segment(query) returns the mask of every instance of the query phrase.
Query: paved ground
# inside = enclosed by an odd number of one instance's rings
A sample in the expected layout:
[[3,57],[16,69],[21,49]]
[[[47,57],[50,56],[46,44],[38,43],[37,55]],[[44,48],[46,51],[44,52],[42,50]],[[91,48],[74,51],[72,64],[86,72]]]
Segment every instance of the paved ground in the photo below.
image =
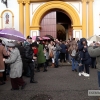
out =
[[[24,79],[27,83],[26,89],[17,91],[13,91],[9,90],[11,89],[10,81],[7,82],[4,86],[0,86],[0,100],[98,100],[99,97],[88,97],[88,90],[93,90],[98,89],[97,76],[97,70],[95,69],[91,69],[91,74],[90,78],[86,78],[82,76],[80,77],[78,76],[78,72],[72,72],[71,70],[71,66],[62,66],[64,67],[54,68],[50,68],[49,67],[48,72],[43,72],[35,73],[35,79],[39,82],[36,84],[30,84],[29,82],[29,78],[24,77]],[[43,94],[48,95],[52,97],[51,99],[31,99],[36,95],[40,95],[38,94]]]

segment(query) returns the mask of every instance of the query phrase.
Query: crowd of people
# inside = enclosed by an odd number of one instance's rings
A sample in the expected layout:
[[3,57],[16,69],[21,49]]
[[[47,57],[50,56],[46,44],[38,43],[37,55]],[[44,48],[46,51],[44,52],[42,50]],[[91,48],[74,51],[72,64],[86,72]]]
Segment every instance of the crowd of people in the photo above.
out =
[[[90,77],[90,68],[96,68],[100,69],[99,65],[100,61],[100,44],[95,42],[94,42],[89,45],[88,44],[87,40],[84,38],[78,39],[72,38],[71,40],[69,39],[66,41],[59,41],[58,39],[52,40],[38,40],[34,42],[32,42],[32,38],[29,36],[28,35],[26,41],[22,43],[22,42],[17,41],[12,43],[13,42],[10,42],[7,44],[6,45],[2,43],[2,40],[0,40],[0,59],[1,57],[0,64],[0,85],[4,85],[6,80],[6,75],[9,74],[11,81],[12,90],[19,90],[19,86],[21,86],[21,89],[24,89],[26,85],[26,83],[23,79],[22,76],[30,77],[30,83],[38,83],[34,78],[34,71],[38,72],[42,71],[39,69],[43,68],[43,72],[47,72],[49,70],[48,67],[51,63],[51,67],[54,68],[59,68],[59,62],[64,62],[72,64],[72,69],[70,69],[74,72],[79,72],[78,75],[80,76],[82,75],[86,77]],[[99,88],[100,86],[100,70],[98,70],[98,76]]]

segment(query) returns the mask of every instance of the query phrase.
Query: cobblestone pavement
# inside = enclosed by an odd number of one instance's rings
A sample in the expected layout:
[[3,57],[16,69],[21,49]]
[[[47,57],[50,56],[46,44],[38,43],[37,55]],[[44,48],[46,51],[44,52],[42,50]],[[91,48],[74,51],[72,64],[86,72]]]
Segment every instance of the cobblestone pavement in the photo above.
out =
[[[54,68],[48,68],[48,72],[43,72],[41,69],[41,72],[37,73],[35,73],[35,79],[39,82],[36,84],[29,83],[29,78],[24,77],[24,79],[27,83],[27,84],[24,90],[11,91],[10,89],[11,89],[10,81],[7,81],[5,85],[1,86],[0,87],[0,100],[98,100],[99,97],[89,97],[88,94],[88,90],[96,90],[98,89],[97,74],[97,70],[95,69],[91,69],[90,67],[90,74],[91,74],[90,78],[86,78],[82,76],[80,77],[78,76],[78,72],[72,72],[71,70],[71,66],[62,66],[64,67]],[[37,99],[33,97],[37,95],[47,95],[52,98],[49,99],[43,99],[45,98]]]

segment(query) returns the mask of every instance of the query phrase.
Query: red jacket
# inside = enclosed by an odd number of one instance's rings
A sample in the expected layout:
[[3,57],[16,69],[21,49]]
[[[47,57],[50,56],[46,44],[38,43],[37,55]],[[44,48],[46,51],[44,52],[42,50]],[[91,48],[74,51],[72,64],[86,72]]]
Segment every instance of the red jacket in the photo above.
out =
[[38,50],[38,48],[37,48],[33,50],[35,56],[36,54],[37,56]]

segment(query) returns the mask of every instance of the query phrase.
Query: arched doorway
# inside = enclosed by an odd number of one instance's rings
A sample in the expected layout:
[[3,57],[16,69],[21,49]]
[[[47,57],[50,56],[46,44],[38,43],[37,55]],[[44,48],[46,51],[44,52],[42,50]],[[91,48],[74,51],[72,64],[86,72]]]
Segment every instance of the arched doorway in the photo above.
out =
[[69,17],[71,21],[70,32],[71,33],[73,27],[73,34],[77,34],[76,33],[80,34],[81,32],[82,26],[80,20],[80,18],[78,14],[74,8],[70,5],[62,1],[51,1],[49,2],[48,2],[39,7],[36,11],[33,17],[32,22],[32,26],[30,26],[30,30],[34,33],[31,34],[35,33],[39,35],[40,35],[40,31],[41,29],[40,25],[41,21],[46,14],[51,11],[55,9],[57,9],[61,10]]
[[71,30],[70,32],[71,25],[71,21],[69,17],[64,13],[64,11],[57,9],[52,9],[54,10],[50,11],[44,15],[40,23],[40,28],[41,26],[40,31],[40,36],[43,36],[49,34],[47,35],[51,35],[55,38],[60,39],[58,40],[63,40],[63,41],[69,38],[70,37],[68,36],[73,37],[73,34]]

